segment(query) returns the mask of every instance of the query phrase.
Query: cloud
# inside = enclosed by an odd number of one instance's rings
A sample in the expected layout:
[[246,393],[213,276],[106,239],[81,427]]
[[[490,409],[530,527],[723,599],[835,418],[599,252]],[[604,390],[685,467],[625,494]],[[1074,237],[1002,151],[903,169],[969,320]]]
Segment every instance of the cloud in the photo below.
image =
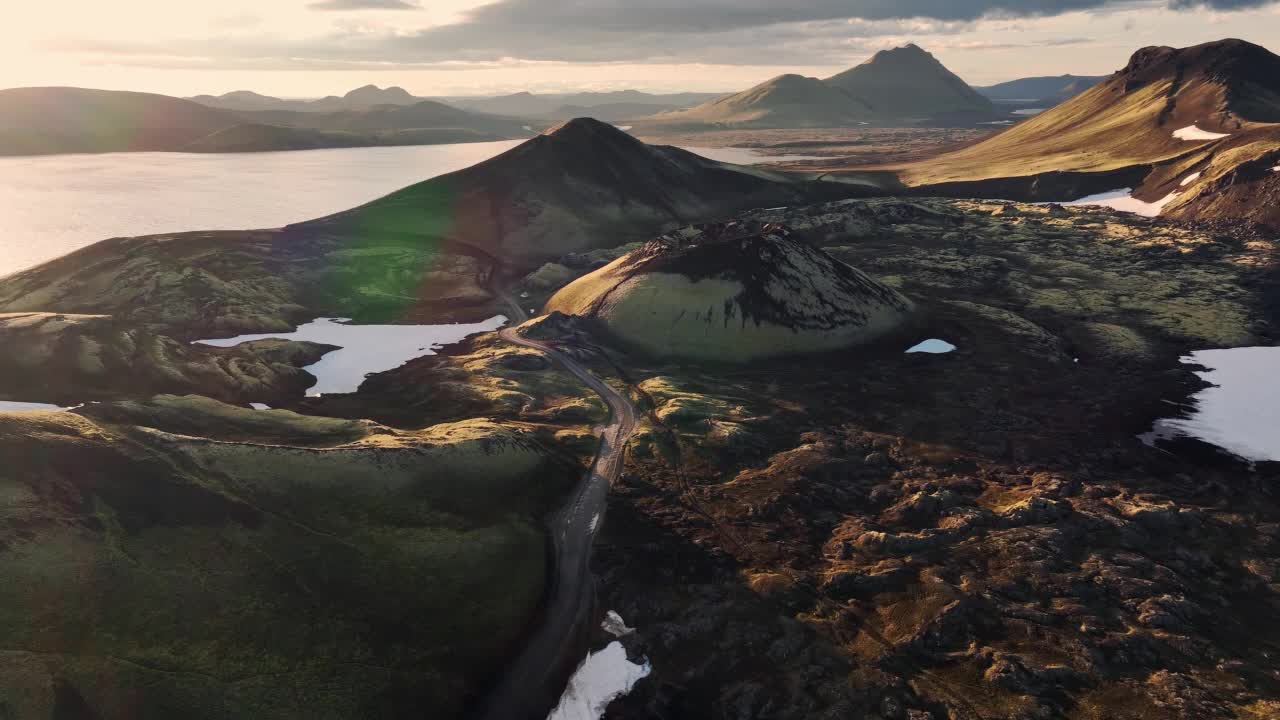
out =
[[[121,42],[81,39],[79,50],[116,56],[145,55],[171,63],[182,57],[262,68],[347,68],[379,65],[388,69],[456,63],[468,65],[517,62],[735,65],[740,66],[835,67],[857,62],[879,49],[912,42],[934,49],[976,52],[1035,47],[1095,44],[1088,22],[1119,12],[1168,21],[1171,7],[1188,13],[1202,6],[1224,11],[1271,4],[1274,0],[950,0],[710,0],[499,0],[471,9],[448,24],[416,28],[398,22],[396,27],[343,20],[328,24],[328,32],[288,38],[267,32],[183,41],[152,41],[127,47]],[[1026,36],[1020,26],[1057,22],[1046,18],[1076,18],[1074,29]],[[316,4],[349,9],[404,5],[403,0],[325,0]],[[1116,53],[1132,47],[1120,42]]]
[[365,10],[422,10],[420,6],[401,0],[322,0],[309,4],[308,7],[315,10],[334,11]]

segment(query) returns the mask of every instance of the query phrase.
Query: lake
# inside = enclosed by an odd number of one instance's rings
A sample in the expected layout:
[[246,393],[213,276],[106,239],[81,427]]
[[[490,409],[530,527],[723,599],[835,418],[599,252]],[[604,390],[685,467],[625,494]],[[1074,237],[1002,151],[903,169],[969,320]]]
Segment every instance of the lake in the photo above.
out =
[[355,325],[342,318],[319,318],[303,325],[291,333],[272,333],[248,335],[230,338],[201,340],[198,344],[220,347],[233,347],[245,342],[269,339],[304,341],[336,346],[341,349],[329,353],[316,363],[304,368],[317,378],[317,383],[307,394],[312,395],[355,393],[368,375],[394,369],[415,358],[432,354],[443,345],[457,342],[474,334],[496,330],[506,324],[507,317],[496,316],[481,323],[430,325]]
[[[228,230],[270,228],[319,217],[354,207],[409,185],[479,163],[520,144],[519,140],[481,143],[232,154],[131,153],[0,158],[0,276],[41,263],[105,238],[199,230]],[[698,149],[694,151],[716,160],[746,164],[784,160],[737,148]]]

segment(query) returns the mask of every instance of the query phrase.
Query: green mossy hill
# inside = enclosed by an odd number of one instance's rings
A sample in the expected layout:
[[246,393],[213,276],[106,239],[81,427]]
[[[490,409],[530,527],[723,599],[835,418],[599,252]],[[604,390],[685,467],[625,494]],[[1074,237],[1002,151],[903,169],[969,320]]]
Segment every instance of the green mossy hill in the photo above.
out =
[[867,343],[903,325],[913,306],[903,295],[816,248],[792,237],[786,227],[730,224],[692,227],[659,238],[557,292],[547,304],[546,310],[586,318],[626,345],[656,356],[731,362],[827,351]]
[[38,720],[70,717],[217,720],[351,719],[409,717],[429,708],[432,717],[457,717],[516,646],[541,597],[546,559],[539,521],[577,476],[552,458],[553,433],[535,426],[501,426],[477,420],[402,433],[379,425],[228,408],[203,398],[164,397],[153,402],[94,408],[94,418],[66,412],[0,414],[0,649],[0,717]]
[[258,341],[227,349],[196,346],[115,322],[111,317],[100,315],[69,315],[31,312],[0,315],[0,398],[69,404],[159,393],[198,393],[232,402],[270,401],[299,395],[315,383],[315,378],[302,369],[336,347],[311,343],[275,340]]
[[0,312],[110,313],[116,320],[184,340],[292,330],[295,325],[319,316],[350,317],[360,322],[438,321],[456,308],[468,319],[492,316],[489,307],[466,312],[493,299],[484,285],[490,263],[423,238],[372,234],[288,234],[277,231],[203,232],[110,239],[44,264],[0,279]]

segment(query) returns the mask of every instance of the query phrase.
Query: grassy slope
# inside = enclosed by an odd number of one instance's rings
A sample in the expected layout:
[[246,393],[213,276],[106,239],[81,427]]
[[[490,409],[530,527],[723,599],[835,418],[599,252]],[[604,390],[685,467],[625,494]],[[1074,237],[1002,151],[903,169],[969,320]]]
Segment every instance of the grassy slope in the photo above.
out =
[[1012,177],[1067,170],[1099,172],[1134,165],[1166,160],[1195,149],[1196,144],[1173,138],[1172,131],[1185,125],[1157,126],[1157,118],[1172,83],[1166,82],[1149,86],[1118,98],[1112,85],[1097,86],[1056,108],[1017,125],[988,140],[940,157],[902,167],[900,176],[910,185],[1004,177]]
[[1214,143],[1210,140],[1184,141],[1173,136],[1174,131],[1194,125],[1206,131],[1233,135],[1232,143],[1244,135],[1270,132],[1268,124],[1280,119],[1280,102],[1273,73],[1280,69],[1280,59],[1265,49],[1238,41],[1229,40],[1178,50],[1171,48],[1145,48],[1136,52],[1126,69],[1065,103],[982,142],[939,157],[898,167],[904,183],[915,185],[1005,177],[1023,177],[1055,171],[1101,172],[1134,166],[1156,164],[1190,156]]
[[[431,707],[433,716],[454,717],[516,642],[539,600],[544,562],[542,539],[535,520],[565,486],[544,474],[542,450],[529,433],[473,422],[404,434],[363,423],[213,407],[211,401],[162,397],[156,406],[130,405],[108,423],[70,414],[0,415],[0,629],[0,717],[58,718],[87,708],[105,718],[398,718]],[[237,414],[242,422],[276,422],[291,447],[204,440],[143,429],[208,417],[217,437],[234,436]],[[504,497],[501,509],[487,500]]]

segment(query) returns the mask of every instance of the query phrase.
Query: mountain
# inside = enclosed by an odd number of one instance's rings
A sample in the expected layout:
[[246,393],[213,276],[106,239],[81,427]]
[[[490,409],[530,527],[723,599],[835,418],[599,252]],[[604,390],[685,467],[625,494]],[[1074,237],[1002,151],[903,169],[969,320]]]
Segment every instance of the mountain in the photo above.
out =
[[897,124],[933,121],[948,122],[985,117],[994,113],[992,104],[948,70],[930,54],[915,45],[879,52],[863,64],[825,80],[790,74],[777,77],[743,92],[713,100],[691,109],[657,115],[637,121],[641,127],[691,128],[708,127],[778,128],[817,127],[840,127],[858,124]]
[[968,114],[990,114],[993,110],[992,103],[950,71],[930,53],[913,44],[879,52],[866,62],[827,79],[827,83],[867,102],[878,116],[891,118],[932,118]]
[[912,303],[895,290],[846,265],[820,249],[793,237],[784,226],[731,223],[687,228],[656,239],[558,291],[547,304],[546,311],[587,318],[623,344],[653,356],[724,362],[746,362],[763,358],[828,351],[869,342],[902,325],[911,313]]
[[904,168],[901,177],[911,185],[1031,175],[1059,171],[1102,172],[1166,162],[1215,143],[1206,133],[1234,137],[1280,121],[1280,58],[1262,47],[1238,40],[1225,40],[1188,48],[1150,47],[1136,51],[1127,66],[1089,90],[1056,107],[975,145]]
[[255,92],[242,90],[230,92],[219,96],[201,95],[186,99],[213,108],[236,111],[251,111],[287,109],[296,102],[260,94]]
[[813,127],[836,127],[864,123],[874,116],[872,109],[866,101],[820,80],[787,73],[745,91],[714,100],[692,109],[664,114],[644,120],[670,126],[729,126],[745,128]]
[[1022,78],[990,86],[973,88],[978,92],[993,101],[1010,103],[1017,102],[1056,104],[1076,95],[1107,79],[1107,76],[1080,76],[1066,74],[1059,76],[1045,76]]
[[20,155],[172,150],[242,121],[234,115],[185,100],[155,94],[109,91],[64,87],[36,87],[0,90],[0,155]]
[[348,212],[275,230],[184,233],[106,240],[0,281],[0,312],[92,312],[187,339],[279,330],[313,317],[350,317],[362,322],[440,320],[442,315],[473,320],[508,311],[491,287],[509,271],[522,275],[572,252],[615,247],[691,223],[709,221],[752,208],[786,206],[869,193],[849,185],[811,182],[799,177],[720,163],[672,147],[650,146],[608,124],[586,119],[572,121],[481,164],[411,186]]
[[380,88],[375,85],[367,85],[350,91],[343,96],[332,96],[311,100],[289,100],[263,95],[250,91],[234,91],[219,96],[203,95],[187,98],[192,101],[214,108],[236,111],[285,111],[308,112],[332,112],[364,109],[380,105],[410,105],[420,102],[425,98],[418,98],[399,87]]
[[[234,152],[470,142],[529,137],[519,120],[462,111],[430,100],[411,105],[380,105],[367,109],[328,113],[279,110],[233,111],[215,109],[191,101],[153,94],[69,88],[20,88],[0,91],[0,155],[20,155],[146,151],[197,152]],[[240,99],[247,104],[259,101],[245,94]]]
[[[510,266],[532,268],[567,253],[602,247],[612,247],[688,223],[709,220],[749,208],[791,204],[824,188],[790,176],[716,162],[677,148],[648,145],[609,124],[590,119],[574,119],[477,166],[417,184],[356,209],[290,228],[290,232],[359,232],[375,235],[440,238]],[[848,187],[832,186],[847,195]]]
[[402,88],[397,86],[382,89],[375,85],[367,85],[351,91],[346,94],[343,99],[349,105],[353,107],[369,107],[379,105],[411,105],[421,102],[422,98],[415,97]]

